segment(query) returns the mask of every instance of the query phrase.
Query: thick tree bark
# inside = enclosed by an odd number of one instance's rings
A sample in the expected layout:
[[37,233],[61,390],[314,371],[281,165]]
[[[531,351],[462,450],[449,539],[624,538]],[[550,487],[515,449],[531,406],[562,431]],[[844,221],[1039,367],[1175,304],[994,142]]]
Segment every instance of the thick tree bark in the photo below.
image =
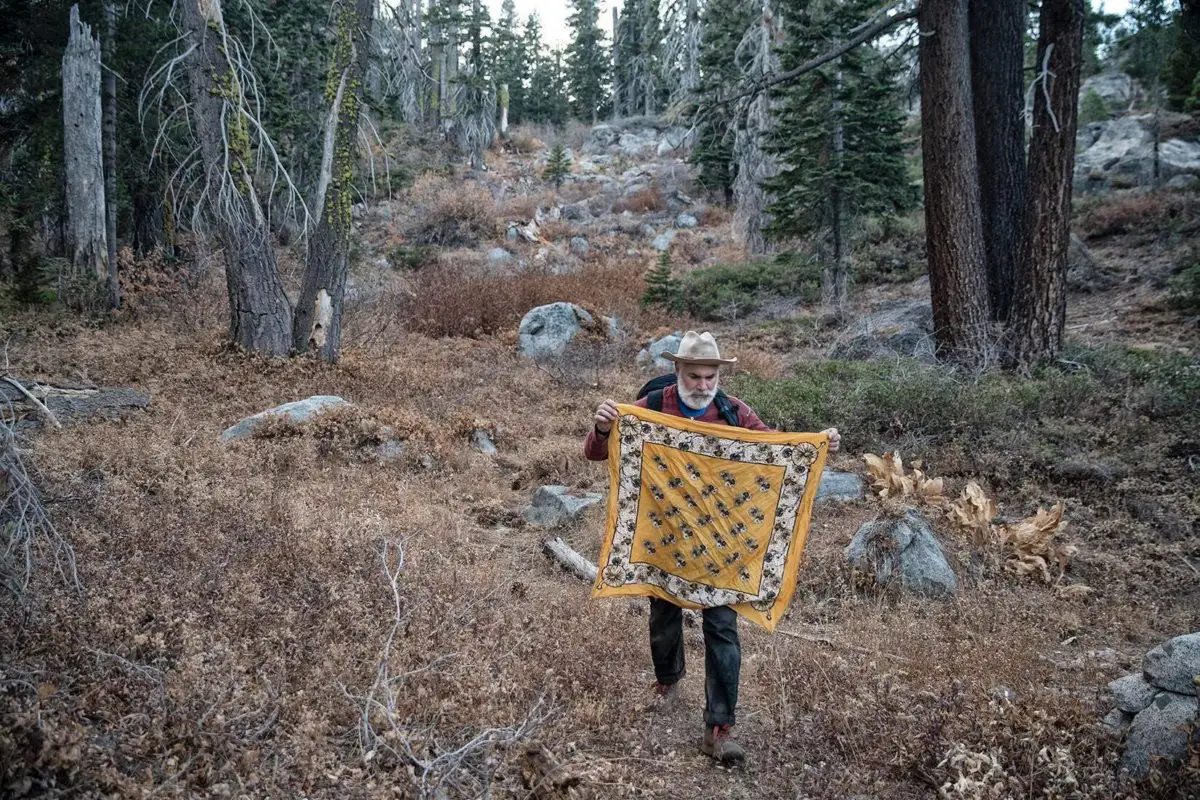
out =
[[262,206],[253,188],[253,166],[241,87],[226,55],[229,51],[219,0],[181,0],[179,6],[186,41],[194,47],[187,60],[195,134],[198,140],[207,183],[205,201],[224,255],[230,310],[230,337],[236,344],[251,351],[277,356],[290,355],[292,342],[291,307],[280,280]]
[[940,356],[974,366],[985,359],[989,345],[989,316],[970,78],[967,0],[924,0],[918,18],[921,37],[919,49],[922,107],[922,141],[927,249],[936,340]]
[[1070,239],[1070,220],[1078,99],[1081,75],[1084,20],[1087,9],[1084,0],[1042,0],[1032,132],[1029,160],[1030,194],[1026,220],[1027,233],[1021,249],[1017,300],[1013,310],[1009,358],[1012,365],[1023,368],[1056,356],[1062,347],[1066,308],[1066,277]]
[[105,184],[103,167],[100,62],[100,44],[92,35],[90,27],[80,21],[78,4],[70,11],[70,38],[63,57],[64,170],[66,179],[67,223],[67,248],[76,277],[94,279],[102,285],[108,278],[108,248],[105,235],[106,223]]
[[103,140],[106,206],[106,237],[108,260],[107,282],[110,308],[119,308],[121,303],[116,254],[116,217],[117,207],[116,176],[117,172],[116,157],[116,77],[114,69],[116,26],[116,12],[114,0],[105,0],[104,9],[106,27],[105,36],[102,42],[104,67],[103,78]]
[[294,316],[292,336],[296,352],[316,352],[326,361],[336,361],[340,351],[341,322],[348,266],[354,158],[358,135],[359,117],[363,99],[363,82],[367,72],[371,31],[376,0],[341,0],[337,0],[333,17],[335,26],[334,54],[331,59],[329,84],[339,86],[332,111],[337,120],[335,134],[326,141],[331,151],[324,160],[331,168],[317,229],[311,241],[304,279]]
[[969,0],[971,69],[977,159],[979,166],[983,237],[987,267],[988,289],[993,319],[1003,321],[1009,320],[1013,299],[1022,234],[1028,182],[1025,155],[1024,90],[1023,76],[1025,4],[1022,0]]

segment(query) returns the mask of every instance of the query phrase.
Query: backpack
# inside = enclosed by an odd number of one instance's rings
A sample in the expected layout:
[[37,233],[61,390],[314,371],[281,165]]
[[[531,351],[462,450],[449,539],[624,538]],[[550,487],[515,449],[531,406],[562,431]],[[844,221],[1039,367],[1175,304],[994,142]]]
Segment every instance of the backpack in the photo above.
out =
[[[661,412],[663,407],[663,397],[665,388],[676,384],[676,376],[673,372],[656,377],[644,384],[638,392],[637,399],[647,397],[647,406],[650,410]],[[720,416],[729,426],[740,427],[740,421],[738,408],[722,390],[718,389],[714,401]]]

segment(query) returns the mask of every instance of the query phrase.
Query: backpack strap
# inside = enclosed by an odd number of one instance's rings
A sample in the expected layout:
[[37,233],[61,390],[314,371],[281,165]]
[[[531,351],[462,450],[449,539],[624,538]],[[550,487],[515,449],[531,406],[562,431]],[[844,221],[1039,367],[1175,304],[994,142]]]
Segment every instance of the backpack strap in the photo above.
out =
[[740,421],[739,410],[735,403],[721,390],[718,390],[714,400],[718,411],[723,420],[729,425],[735,427],[740,427]]
[[647,408],[652,411],[661,412],[663,408],[664,389],[659,389],[648,392],[645,396],[647,400]]

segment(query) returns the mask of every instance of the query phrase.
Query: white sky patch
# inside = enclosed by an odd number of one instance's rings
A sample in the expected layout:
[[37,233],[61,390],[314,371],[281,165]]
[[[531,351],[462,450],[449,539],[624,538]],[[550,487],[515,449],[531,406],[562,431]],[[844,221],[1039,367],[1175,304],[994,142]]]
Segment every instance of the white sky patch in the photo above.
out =
[[[566,0],[515,0],[516,14],[522,25],[531,13],[537,13],[540,19],[543,35],[543,40],[550,48],[565,48],[570,39],[570,30],[566,22],[572,11]],[[611,10],[614,0],[598,0],[600,27],[605,31],[608,43],[611,44]],[[499,18],[502,0],[486,0],[493,21]]]

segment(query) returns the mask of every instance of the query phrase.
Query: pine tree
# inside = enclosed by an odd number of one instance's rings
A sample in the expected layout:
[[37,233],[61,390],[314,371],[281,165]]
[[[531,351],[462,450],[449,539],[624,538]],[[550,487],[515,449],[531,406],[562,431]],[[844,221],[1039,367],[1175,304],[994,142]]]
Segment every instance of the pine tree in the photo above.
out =
[[606,87],[609,77],[611,60],[604,34],[598,23],[599,13],[596,0],[569,0],[573,11],[568,21],[572,31],[572,39],[566,51],[566,83],[572,99],[572,111],[577,118],[594,124],[610,99]]
[[[906,173],[901,135],[903,120],[893,72],[873,50],[862,46],[814,71],[781,92],[780,116],[769,147],[785,167],[766,184],[773,197],[770,233],[777,241],[818,236],[825,275],[822,282],[822,300],[842,314],[845,305],[847,282],[845,263],[847,234],[853,220],[866,214],[892,214],[915,205],[916,193]],[[781,54],[783,70],[803,62],[828,49],[828,42],[842,37],[871,14],[872,0],[852,0],[846,3],[820,2],[787,19],[787,42]]]
[[646,288],[640,300],[642,307],[658,306],[668,310],[679,310],[682,302],[682,287],[680,281],[672,275],[672,269],[668,252],[664,251],[660,255],[656,265],[649,270],[645,277]]
[[525,112],[526,84],[529,78],[529,53],[527,49],[527,40],[518,29],[514,0],[504,0],[501,7],[501,16],[494,29],[494,42],[492,70],[496,86],[508,86],[508,118],[510,123],[517,124],[522,122]]
[[569,174],[571,162],[562,144],[558,141],[552,149],[543,172],[543,178],[554,185],[556,189],[560,188],[565,178]]
[[700,182],[710,192],[722,196],[727,204],[732,202],[736,168],[733,150],[731,108],[722,101],[741,75],[735,63],[736,49],[755,18],[755,9],[748,0],[712,0],[705,8],[701,21],[703,32],[699,59],[701,79],[696,91],[696,103],[692,110],[697,132],[695,144],[690,159],[697,168]]
[[617,95],[620,99],[622,109],[628,114],[642,113],[648,115],[655,113],[665,98],[665,82],[662,77],[662,60],[663,35],[658,0],[625,0],[616,35],[619,40],[619,61],[614,66],[614,80],[617,84]]

